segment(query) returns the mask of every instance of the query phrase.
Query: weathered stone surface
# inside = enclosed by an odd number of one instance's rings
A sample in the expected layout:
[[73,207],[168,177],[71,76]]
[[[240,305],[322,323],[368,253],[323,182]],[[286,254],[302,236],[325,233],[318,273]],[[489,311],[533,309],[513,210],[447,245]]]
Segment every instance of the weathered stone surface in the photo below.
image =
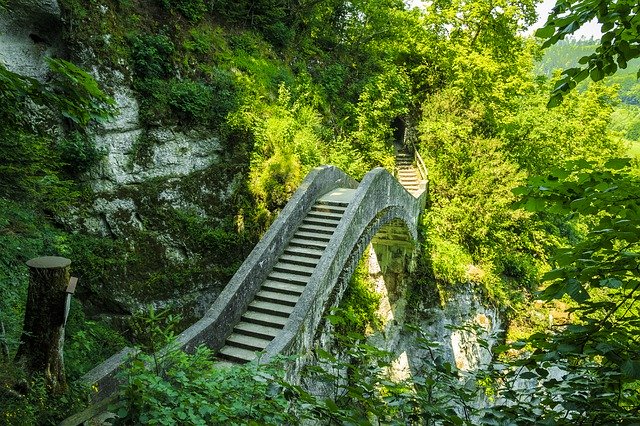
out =
[[61,34],[62,26],[60,9],[56,0],[10,0],[7,5],[7,10],[0,9],[0,61],[11,71],[41,80],[45,79],[48,72],[48,67],[44,59],[62,51]]
[[[445,358],[459,369],[467,371],[474,369],[491,361],[491,353],[480,345],[478,339],[484,339],[492,346],[496,341],[496,337],[501,330],[503,326],[499,311],[482,303],[482,297],[473,290],[473,285],[470,283],[454,293],[446,301],[444,307],[431,307],[419,306],[415,307],[417,326],[436,341],[441,342]],[[426,359],[427,351],[416,345],[414,335],[409,334],[404,337],[401,347],[406,350],[414,364],[412,368],[418,370],[422,369],[421,360]],[[466,326],[476,327],[480,333],[476,334],[470,330],[452,329],[451,326]]]
[[119,186],[139,183],[157,178],[169,178],[186,175],[206,168],[210,165],[218,162],[222,147],[218,138],[192,131],[186,133],[176,129],[160,128],[144,130],[139,125],[139,105],[131,90],[124,86],[116,86],[113,96],[116,101],[119,114],[114,120],[94,129],[94,138],[97,148],[106,153],[105,158],[99,168],[93,171],[90,176],[93,188],[96,192],[106,192],[115,191]]

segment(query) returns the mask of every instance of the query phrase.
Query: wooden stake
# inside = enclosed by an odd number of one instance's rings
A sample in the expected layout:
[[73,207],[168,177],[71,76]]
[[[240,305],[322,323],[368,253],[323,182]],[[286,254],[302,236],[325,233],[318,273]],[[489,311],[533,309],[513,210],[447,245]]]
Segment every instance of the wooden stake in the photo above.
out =
[[32,259],[27,262],[29,269],[30,276],[24,324],[19,346],[16,356],[16,361],[23,364],[30,374],[42,374],[53,393],[62,393],[66,388],[66,381],[63,358],[64,329],[66,289],[69,283],[70,275],[69,268],[71,260],[61,257],[46,256]]

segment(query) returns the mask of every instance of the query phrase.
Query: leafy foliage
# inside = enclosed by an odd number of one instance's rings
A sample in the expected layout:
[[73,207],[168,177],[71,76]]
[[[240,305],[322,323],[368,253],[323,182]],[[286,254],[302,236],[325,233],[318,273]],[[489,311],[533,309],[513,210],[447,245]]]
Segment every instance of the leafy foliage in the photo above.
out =
[[544,276],[550,282],[541,295],[545,300],[557,299],[566,295],[577,304],[570,312],[577,318],[553,336],[532,336],[532,340],[538,349],[531,362],[555,361],[563,365],[569,380],[586,381],[585,390],[592,393],[583,396],[579,401],[573,400],[576,411],[597,421],[610,422],[636,418],[640,401],[637,393],[638,381],[639,349],[634,336],[639,325],[637,304],[640,285],[638,277],[638,178],[628,159],[611,159],[603,167],[584,161],[573,162],[567,170],[554,170],[548,177],[532,179],[528,186],[519,188],[518,192],[527,196],[525,206],[532,210],[547,210],[583,221],[589,229],[585,238],[573,246],[562,250],[555,256],[556,268]]
[[[640,20],[637,3],[630,0],[613,2],[609,1],[602,2],[591,0],[570,0],[566,1],[558,1],[549,16],[544,26],[536,31],[536,36],[544,39],[543,48],[554,44],[571,34],[587,23],[595,19],[601,24],[602,36],[599,44],[592,54],[583,56],[579,61],[580,66],[563,70],[563,77],[556,82],[548,106],[556,106],[561,103],[565,95],[575,88],[577,84],[589,77],[595,82],[600,80],[617,72],[619,68],[626,69],[629,62],[636,58],[640,57],[640,49],[638,27]],[[640,69],[637,74],[640,78]]]

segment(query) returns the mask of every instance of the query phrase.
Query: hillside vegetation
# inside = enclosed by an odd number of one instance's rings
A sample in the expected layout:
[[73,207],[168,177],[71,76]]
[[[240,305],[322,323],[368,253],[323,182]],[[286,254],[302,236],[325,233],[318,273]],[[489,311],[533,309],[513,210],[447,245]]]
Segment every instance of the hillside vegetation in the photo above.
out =
[[[536,65],[540,52],[536,40],[523,38],[521,30],[536,21],[533,1],[434,1],[423,10],[408,10],[402,0],[141,0],[61,0],[69,62],[52,62],[53,80],[36,84],[0,66],[0,226],[0,321],[1,325],[0,424],[52,424],[77,411],[87,400],[75,385],[62,399],[47,394],[43,380],[30,377],[12,361],[18,343],[26,298],[26,260],[43,254],[71,257],[88,291],[75,301],[66,334],[65,365],[72,381],[122,346],[125,337],[152,353],[131,365],[117,410],[125,424],[296,424],[302,417],[334,424],[523,424],[632,423],[640,417],[637,299],[637,169],[635,163],[608,161],[627,153],[628,141],[638,141],[637,84],[626,73],[615,74],[623,91],[601,82],[570,93],[556,109],[545,107],[555,82],[552,70],[569,63],[583,44],[561,46]],[[501,340],[514,345],[495,348],[495,363],[468,374],[441,360],[434,342],[423,341],[432,353],[431,370],[416,373],[411,382],[386,381],[384,353],[349,340],[347,365],[330,353],[317,355],[329,367],[318,374],[341,390],[332,398],[318,398],[282,381],[282,365],[217,370],[207,349],[192,355],[173,353],[159,366],[154,350],[183,326],[172,311],[157,315],[112,311],[132,319],[121,324],[93,319],[91,306],[117,282],[141,304],[158,302],[168,287],[189,290],[197,280],[227,282],[304,177],[315,165],[334,164],[358,179],[376,165],[393,170],[394,144],[405,127],[418,133],[415,143],[430,171],[430,194],[421,230],[422,251],[410,284],[411,301],[437,306],[468,283],[511,324]],[[107,160],[92,140],[97,124],[114,113],[111,95],[121,86],[131,87],[140,107],[141,134],[131,160],[144,164],[157,141],[151,136],[159,128],[217,137],[224,150],[217,165],[177,182],[184,191],[226,187],[225,197],[211,197],[205,216],[195,209],[155,209],[147,202],[143,229],[106,237],[74,228],[71,212],[82,215],[97,197],[91,185],[92,172]],[[180,267],[171,269],[152,238],[161,231],[175,238],[191,256]],[[144,203],[168,188],[152,178],[135,188]],[[535,380],[543,390],[511,388],[515,379]],[[370,306],[375,298],[363,290],[347,302]],[[336,370],[349,371],[353,376],[345,383],[329,374]],[[548,305],[535,301],[545,287]],[[73,64],[98,76],[100,90],[90,76]],[[549,371],[566,371],[564,382]]]
[[[615,107],[611,121],[611,129],[625,139],[624,143],[628,145],[628,154],[635,158],[640,152],[640,84],[637,78],[637,71],[640,66],[640,59],[635,59],[630,61],[625,69],[620,68],[616,74],[607,78],[604,83],[618,90],[620,101]],[[577,66],[580,59],[594,51],[597,45],[595,40],[585,40],[573,41],[569,40],[557,43],[545,50],[541,60],[536,63],[534,72],[551,78],[556,71],[567,69]]]

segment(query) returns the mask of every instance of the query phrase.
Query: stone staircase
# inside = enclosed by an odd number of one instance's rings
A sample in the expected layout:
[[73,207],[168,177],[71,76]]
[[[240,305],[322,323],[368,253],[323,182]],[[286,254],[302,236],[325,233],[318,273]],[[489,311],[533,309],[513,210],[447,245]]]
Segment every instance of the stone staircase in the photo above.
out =
[[314,271],[355,192],[354,189],[338,188],[319,198],[305,217],[254,298],[241,318],[240,322],[234,326],[233,331],[227,338],[225,344],[217,354],[220,359],[236,363],[246,363],[256,358],[284,327],[300,296]]
[[413,163],[413,157],[407,153],[400,150],[396,155],[395,159],[397,172],[397,177],[399,181],[408,191],[414,195],[420,192],[420,185],[421,177],[418,170]]

